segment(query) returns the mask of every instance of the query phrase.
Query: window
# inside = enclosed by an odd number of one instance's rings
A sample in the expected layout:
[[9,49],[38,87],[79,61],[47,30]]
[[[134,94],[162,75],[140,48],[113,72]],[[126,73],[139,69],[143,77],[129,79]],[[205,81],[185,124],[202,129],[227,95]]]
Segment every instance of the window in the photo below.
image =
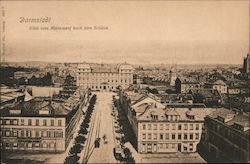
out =
[[46,131],[42,131],[42,137],[47,137],[47,135]]
[[184,148],[184,152],[188,151],[187,150],[187,146],[182,147]]
[[40,144],[38,143],[34,143],[33,147],[39,148],[40,146]]
[[51,121],[50,125],[53,126],[54,126],[54,120],[51,120]]
[[58,138],[63,138],[63,131],[56,131],[55,133],[55,137]]
[[175,148],[175,144],[172,144],[172,148]]
[[13,124],[16,125],[18,125],[18,121],[15,119],[14,121],[13,119]]
[[60,120],[58,120],[58,126],[62,126],[62,121]]
[[36,126],[39,126],[39,121],[40,120],[36,119]]
[[187,140],[187,133],[184,133],[184,140]]
[[43,126],[47,126],[47,120],[43,120]]
[[18,132],[15,130],[13,130],[13,136],[16,137],[18,136]]
[[5,143],[5,147],[11,147],[11,144],[9,143]]
[[189,148],[190,151],[193,151],[193,145],[194,144],[190,143]]
[[165,133],[165,139],[168,140],[169,140],[169,133]]
[[146,125],[144,124],[142,124],[142,129],[145,130],[146,130]]
[[54,131],[50,131],[50,137],[53,138],[55,137],[55,132]]
[[23,129],[20,134],[22,138],[23,137],[25,136]]
[[181,124],[178,125],[178,130],[181,130],[182,128]]
[[36,131],[35,133],[35,137],[38,137],[36,138],[40,137],[40,135],[39,131]]
[[199,130],[199,124],[196,124],[196,130]]
[[176,129],[175,124],[172,124],[172,130],[175,130]]
[[43,148],[47,148],[47,143],[43,143],[42,146]]
[[146,139],[146,134],[144,132],[142,135],[142,139],[146,140],[144,139]]
[[160,124],[160,130],[163,130],[163,124]]
[[26,135],[27,137],[31,137],[31,131],[27,130],[29,131],[26,131]]
[[152,115],[152,120],[156,121],[157,119],[158,121],[158,115]]
[[5,123],[6,121],[6,125],[10,125],[10,120],[6,120]]
[[5,131],[5,136],[8,137],[10,136],[10,131]]
[[181,140],[182,139],[181,134],[178,134],[178,139]]
[[14,125],[14,120],[11,119],[10,121],[10,125]]
[[199,138],[199,133],[195,133],[195,139],[198,140]]
[[152,138],[152,134],[150,132],[148,135],[148,139],[151,140]]
[[193,140],[193,134],[191,132],[189,139],[192,140]]
[[28,125],[31,126],[32,124],[32,120],[30,119],[28,119]]
[[169,124],[166,124],[165,127],[166,130],[169,130]]
[[188,125],[190,126],[190,130],[193,130],[194,129],[193,124]]
[[21,119],[21,125],[24,125],[24,119]]
[[163,140],[163,133],[160,133],[160,137],[159,135],[160,140]]
[[54,148],[55,147],[55,143],[50,143],[49,146],[50,148]]
[[154,130],[157,130],[157,124],[153,124],[154,128]]
[[15,141],[15,143],[13,143],[13,147],[18,147],[18,145]]
[[175,134],[172,134],[172,140],[175,140]]
[[167,148],[169,148],[169,144],[167,142],[166,147]]
[[157,133],[154,133],[153,135],[153,139],[156,140],[157,140]]
[[186,124],[184,124],[184,130],[187,130],[188,129],[188,125]]
[[148,130],[151,130],[151,124],[148,124]]

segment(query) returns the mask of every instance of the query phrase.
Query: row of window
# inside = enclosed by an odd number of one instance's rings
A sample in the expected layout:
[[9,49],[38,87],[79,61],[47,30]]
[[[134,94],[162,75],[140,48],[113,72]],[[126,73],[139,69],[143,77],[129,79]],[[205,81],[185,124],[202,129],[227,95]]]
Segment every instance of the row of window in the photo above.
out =
[[32,142],[34,143],[30,142],[16,142],[12,143],[5,143],[4,147],[5,145],[5,148],[9,149],[7,148],[55,148],[56,146],[56,144],[54,142],[46,143]]
[[25,138],[23,137],[36,138],[41,138],[39,137],[48,138],[63,138],[63,131],[49,130],[39,130],[41,131],[35,130],[11,130],[13,131],[9,130],[5,130],[0,133],[2,135],[0,136],[7,137],[20,137]]
[[194,147],[193,148],[193,143],[185,144],[183,146],[183,150],[182,148],[182,144],[180,143],[159,143],[158,146],[158,150],[157,148],[157,144],[142,144],[142,152],[160,152],[165,149],[165,150],[168,149],[176,149],[178,144],[178,151],[182,152],[186,152],[188,151],[188,147],[189,147],[189,151],[192,152]]
[[155,123],[153,124],[147,123],[149,124],[142,124],[142,130],[168,130],[172,129],[170,130],[195,130],[193,129],[197,130],[200,130],[200,124],[159,124]]
[[112,80],[107,79],[109,80],[101,79],[95,79],[83,78],[79,77],[78,80],[81,81],[90,81],[98,83],[99,82],[105,82],[118,83],[119,80],[121,83],[128,83],[126,82],[131,83],[132,81],[131,79],[127,79],[115,80],[112,79]]
[[34,121],[31,120],[35,120],[33,119],[19,119],[21,120],[15,119],[6,119],[4,120],[0,120],[0,124],[5,125],[20,125],[37,126],[62,126],[62,120],[57,120],[57,121],[52,119],[50,120],[42,119],[44,120],[39,119],[35,119],[36,120]]
[[[128,76],[132,74],[128,74],[116,73],[91,73],[87,72],[89,73],[84,72],[80,72],[77,74],[82,75],[91,75],[97,77],[97,76],[101,77],[102,75],[102,77],[109,76],[119,76],[117,75],[124,76]],[[131,71],[126,72],[129,73],[131,73]]]
[[170,133],[158,133],[160,134],[154,133],[142,133],[142,140],[178,140],[176,139],[181,140],[195,140],[193,139],[198,140],[199,138],[199,133],[188,133],[190,134],[186,133],[182,134],[180,133],[178,134],[174,133],[168,134]]

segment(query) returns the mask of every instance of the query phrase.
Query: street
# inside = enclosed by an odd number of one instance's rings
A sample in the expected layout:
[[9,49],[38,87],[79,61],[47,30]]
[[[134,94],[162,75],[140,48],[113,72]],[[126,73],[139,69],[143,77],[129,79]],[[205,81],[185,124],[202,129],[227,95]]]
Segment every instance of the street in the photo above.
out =
[[[93,114],[90,124],[90,128],[91,128],[87,138],[87,141],[85,146],[85,150],[83,162],[92,163],[117,163],[117,162],[113,154],[113,148],[115,147],[114,136],[112,121],[111,113],[112,105],[112,96],[115,94],[111,92],[93,92],[95,93],[92,93],[97,95],[97,99],[94,109],[95,107]],[[95,139],[99,137],[100,139],[101,137],[100,143],[100,147],[95,149],[94,145]],[[103,137],[105,133],[107,138],[108,143],[104,145],[104,142]]]

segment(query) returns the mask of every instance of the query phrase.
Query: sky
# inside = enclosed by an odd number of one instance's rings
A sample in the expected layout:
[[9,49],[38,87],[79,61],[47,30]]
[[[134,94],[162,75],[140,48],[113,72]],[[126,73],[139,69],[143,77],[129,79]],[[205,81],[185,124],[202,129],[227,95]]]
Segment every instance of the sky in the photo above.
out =
[[[24,1],[20,2],[16,1],[3,1],[2,4],[5,15],[2,20],[5,21],[4,42],[4,55],[6,61],[27,61],[72,62],[127,62],[133,64],[171,64],[175,63],[180,64],[241,64],[244,56],[249,52],[249,13],[250,2],[246,0],[238,1],[210,1],[206,0],[198,1],[114,1]],[[55,26],[59,27],[72,26],[80,27],[91,26],[100,26],[107,27],[108,30],[29,30],[29,26],[48,27]],[[20,17],[30,18],[51,17],[50,23],[20,23]]]

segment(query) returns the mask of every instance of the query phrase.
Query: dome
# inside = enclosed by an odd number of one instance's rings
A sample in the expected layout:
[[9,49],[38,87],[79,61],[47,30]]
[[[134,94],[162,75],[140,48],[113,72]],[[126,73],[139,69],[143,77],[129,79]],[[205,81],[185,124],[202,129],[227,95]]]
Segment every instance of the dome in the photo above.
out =
[[90,65],[88,64],[78,64],[78,69],[90,69]]
[[133,67],[131,65],[127,64],[121,64],[119,68],[120,69],[134,70],[133,69]]

